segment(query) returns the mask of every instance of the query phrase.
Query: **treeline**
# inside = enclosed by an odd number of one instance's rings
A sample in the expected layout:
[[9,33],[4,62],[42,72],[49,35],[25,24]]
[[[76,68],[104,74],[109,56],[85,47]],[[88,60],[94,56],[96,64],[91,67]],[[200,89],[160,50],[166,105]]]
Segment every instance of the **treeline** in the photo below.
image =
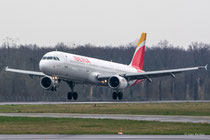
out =
[[[34,77],[32,78],[26,75],[4,72],[5,66],[10,66],[8,67],[28,70],[39,71],[38,65],[40,60],[45,53],[55,50],[67,52],[116,62],[125,64],[129,64],[135,50],[135,46],[110,47],[112,46],[99,47],[90,45],[79,46],[75,47],[68,46],[62,43],[57,44],[55,47],[39,47],[35,45],[28,45],[12,46],[4,43],[0,48],[0,67],[2,70],[0,73],[0,101],[67,101],[67,93],[70,89],[65,82],[62,82],[57,92],[47,91],[42,89],[39,84],[39,77]],[[199,70],[201,71],[188,72],[176,75],[176,78],[169,77],[153,78],[152,84],[146,81],[133,87],[124,90],[124,100],[129,101],[156,100],[210,100],[210,71]],[[145,52],[144,67],[145,71],[187,67],[209,64],[210,60],[210,44],[193,43],[186,49],[170,45],[167,41],[163,41],[152,47],[147,47]],[[112,101],[112,94],[111,89],[104,87],[92,87],[85,85],[76,85],[75,89],[79,94],[79,101]]]

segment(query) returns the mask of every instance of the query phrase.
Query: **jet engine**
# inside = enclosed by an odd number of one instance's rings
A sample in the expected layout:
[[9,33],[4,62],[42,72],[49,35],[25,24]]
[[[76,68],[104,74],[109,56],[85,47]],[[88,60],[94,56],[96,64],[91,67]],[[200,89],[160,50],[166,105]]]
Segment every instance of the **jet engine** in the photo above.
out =
[[108,79],[108,84],[110,88],[115,89],[123,89],[127,87],[128,85],[128,84],[127,80],[123,77],[116,75],[111,77]]
[[59,83],[57,77],[50,77],[44,76],[46,77],[42,77],[40,80],[40,84],[43,89],[48,90],[53,90],[53,91],[57,89],[55,88],[59,86]]

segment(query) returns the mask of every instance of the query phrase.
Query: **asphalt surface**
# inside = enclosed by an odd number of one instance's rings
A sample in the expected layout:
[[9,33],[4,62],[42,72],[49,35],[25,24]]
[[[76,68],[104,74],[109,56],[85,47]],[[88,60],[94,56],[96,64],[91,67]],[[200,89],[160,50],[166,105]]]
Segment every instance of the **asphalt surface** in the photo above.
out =
[[31,139],[36,140],[76,140],[100,140],[117,140],[121,139],[126,140],[163,140],[208,140],[210,139],[210,135],[0,135],[0,140],[27,140]]
[[210,102],[210,100],[177,100],[179,101],[175,100],[171,100],[169,101],[109,101],[93,102],[75,102],[77,101],[69,102],[44,102],[46,101],[42,102],[44,101],[36,102],[0,102],[0,105],[5,105],[18,104],[16,105],[21,104],[26,104],[30,105],[39,104],[98,104],[102,103],[105,104],[120,103],[175,103],[190,102]]
[[183,122],[200,123],[210,123],[210,117],[208,116],[175,116],[157,115],[123,115],[117,114],[119,115],[111,114],[77,114],[59,113],[0,113],[0,116],[12,116],[31,117],[41,117],[60,118],[82,118],[101,119],[107,119],[126,120],[134,120],[151,121],[170,122]]

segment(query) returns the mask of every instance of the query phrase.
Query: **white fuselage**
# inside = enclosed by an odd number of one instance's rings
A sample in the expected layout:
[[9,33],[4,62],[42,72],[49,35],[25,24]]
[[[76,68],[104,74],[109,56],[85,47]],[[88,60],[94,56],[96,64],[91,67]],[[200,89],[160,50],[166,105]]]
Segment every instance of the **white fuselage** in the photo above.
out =
[[[49,76],[55,76],[60,77],[67,80],[74,81],[78,83],[93,84],[98,85],[107,86],[107,83],[102,82],[98,80],[97,79],[97,75],[102,74],[117,75],[131,73],[141,72],[142,71],[136,69],[136,68],[130,66],[112,62],[102,60],[73,54],[58,51],[54,51],[52,52],[47,53],[42,57],[46,59],[41,60],[39,64],[40,71]],[[133,80],[128,83],[128,85],[133,85],[136,81],[137,80]],[[57,59],[52,59],[56,57]]]

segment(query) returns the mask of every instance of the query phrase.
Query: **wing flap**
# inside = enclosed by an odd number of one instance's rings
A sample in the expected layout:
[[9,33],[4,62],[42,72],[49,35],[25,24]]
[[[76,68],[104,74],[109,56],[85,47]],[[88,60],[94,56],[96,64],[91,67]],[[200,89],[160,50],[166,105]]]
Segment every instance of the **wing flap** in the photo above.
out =
[[198,67],[192,67],[190,68],[173,69],[167,70],[151,71],[139,73],[126,74],[124,77],[131,79],[131,80],[136,79],[144,79],[153,78],[157,77],[170,76],[174,77],[176,75],[174,74],[181,73],[187,71],[197,70],[200,68]]

